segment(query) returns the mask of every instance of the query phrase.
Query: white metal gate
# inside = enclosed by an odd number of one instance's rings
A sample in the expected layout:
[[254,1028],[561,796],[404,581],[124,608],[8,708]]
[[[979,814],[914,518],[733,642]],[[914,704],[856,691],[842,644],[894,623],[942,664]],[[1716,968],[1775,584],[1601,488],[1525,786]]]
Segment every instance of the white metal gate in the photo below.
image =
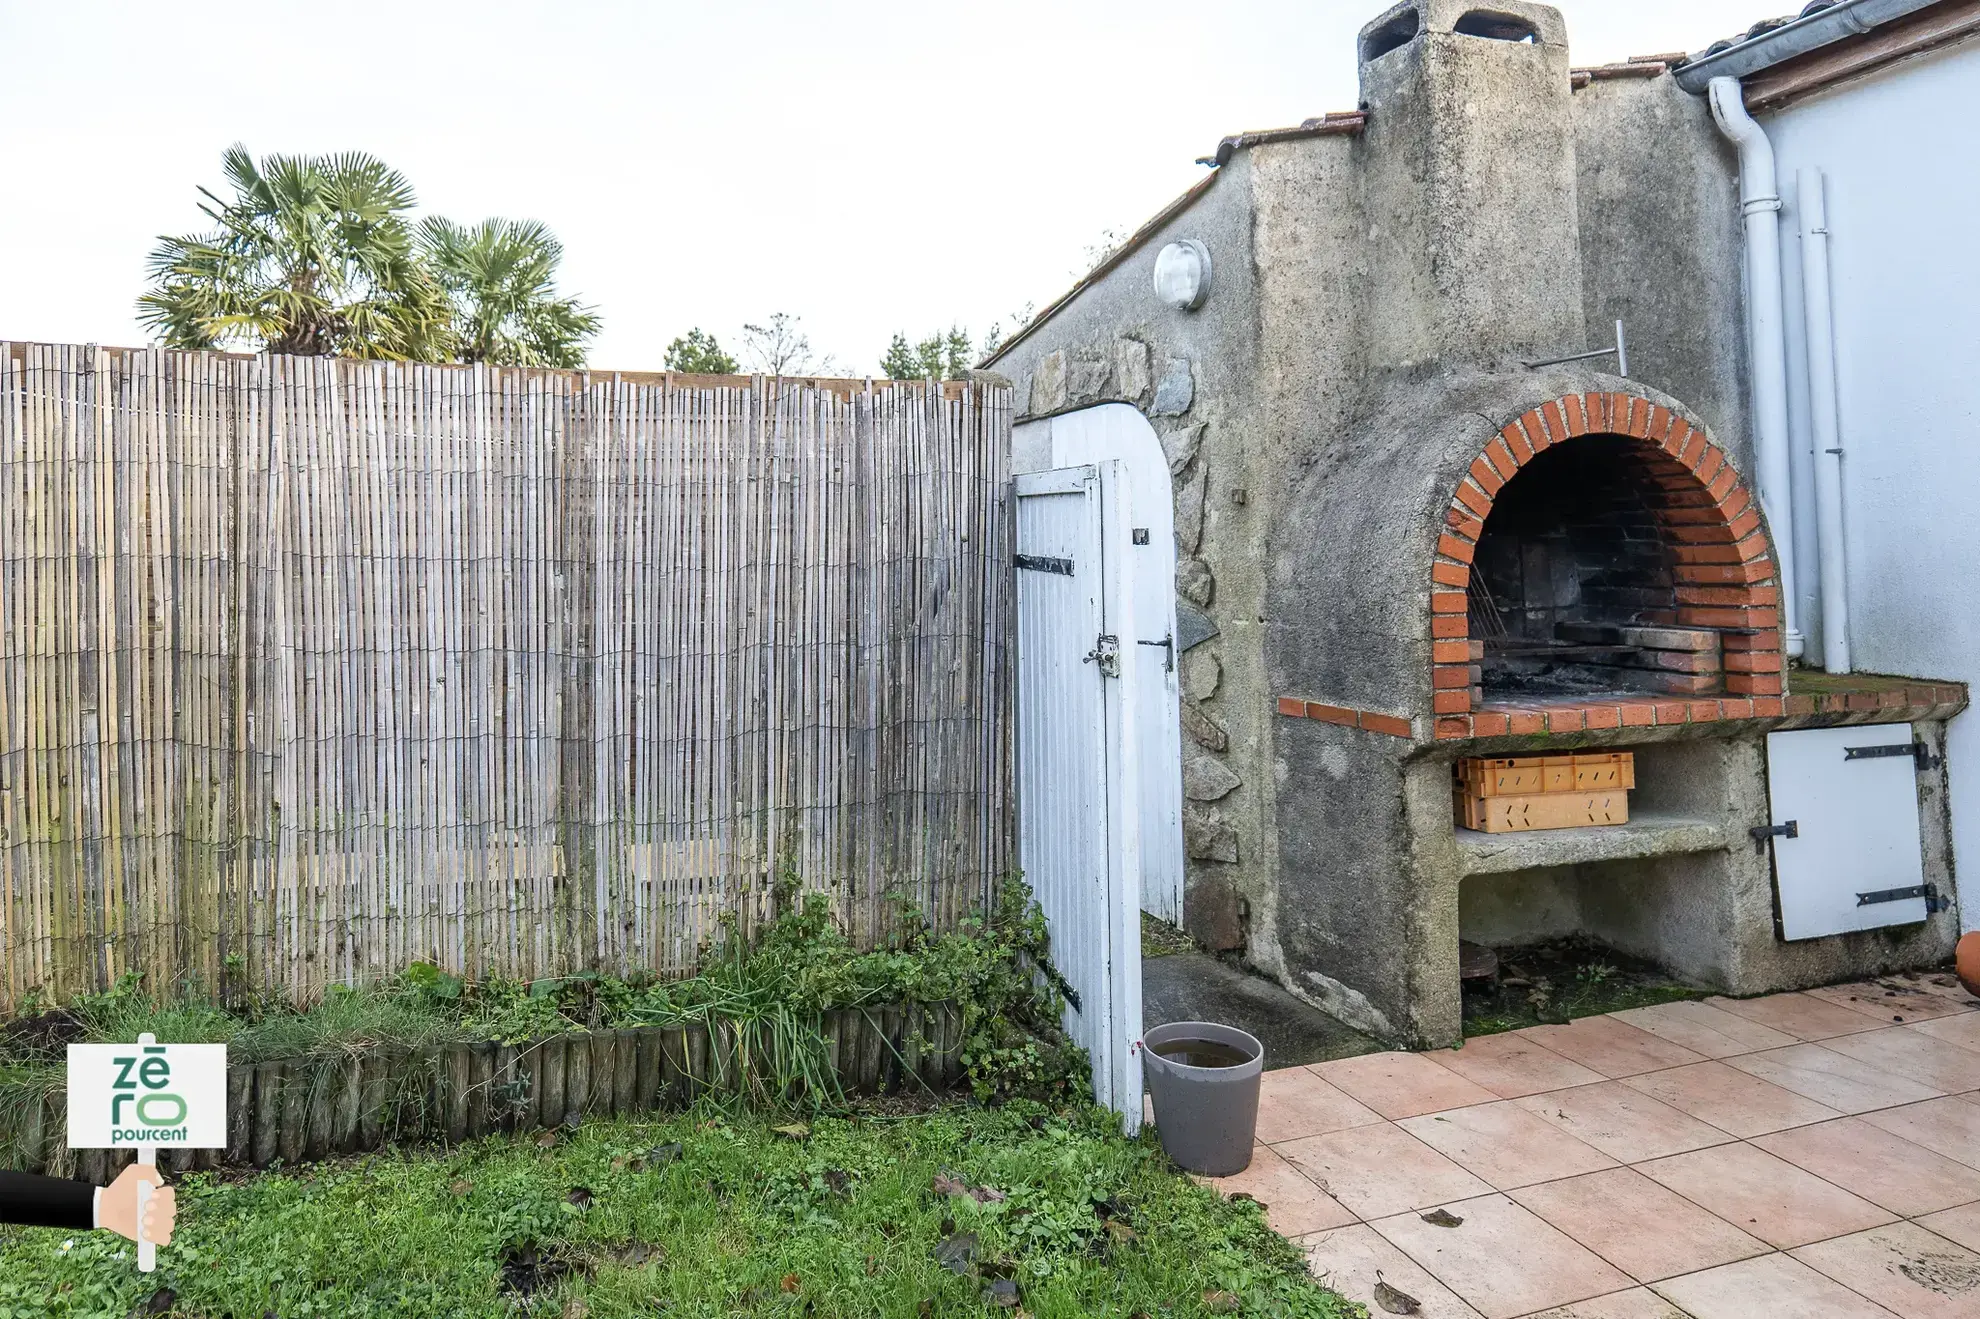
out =
[[1017,534],[1019,851],[1024,872],[1049,923],[1052,960],[1067,989],[1066,1029],[1091,1053],[1096,1099],[1121,1113],[1128,1131],[1137,1130],[1141,1115],[1141,1061],[1131,1047],[1141,1032],[1139,815],[1134,790],[1134,604],[1123,580],[1131,542],[1117,461],[1016,476]]
[[1122,635],[1123,663],[1137,668],[1133,683],[1136,756],[1134,779],[1140,805],[1141,906],[1144,910],[1172,924],[1182,924],[1185,870],[1181,815],[1182,807],[1179,652],[1177,644],[1174,503],[1170,467],[1158,436],[1139,409],[1126,404],[1101,404],[1026,425],[1047,428],[1050,460],[1040,466],[1060,469],[1118,459],[1132,546],[1123,576],[1134,602],[1135,645]]
[[1939,896],[1924,883],[1917,781],[1926,750],[1914,741],[1908,724],[1794,731],[1768,735],[1768,774],[1776,880],[1782,938],[1790,941],[1925,920]]

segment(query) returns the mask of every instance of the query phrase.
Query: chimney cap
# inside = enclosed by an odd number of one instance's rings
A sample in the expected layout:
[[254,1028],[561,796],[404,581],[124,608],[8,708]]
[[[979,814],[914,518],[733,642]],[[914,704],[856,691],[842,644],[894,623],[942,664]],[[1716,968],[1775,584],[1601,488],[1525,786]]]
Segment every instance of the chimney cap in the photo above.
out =
[[1568,44],[1565,23],[1557,8],[1524,0],[1403,0],[1361,29],[1358,45],[1361,63],[1367,64],[1411,43],[1425,33],[1463,36],[1479,39],[1564,47]]

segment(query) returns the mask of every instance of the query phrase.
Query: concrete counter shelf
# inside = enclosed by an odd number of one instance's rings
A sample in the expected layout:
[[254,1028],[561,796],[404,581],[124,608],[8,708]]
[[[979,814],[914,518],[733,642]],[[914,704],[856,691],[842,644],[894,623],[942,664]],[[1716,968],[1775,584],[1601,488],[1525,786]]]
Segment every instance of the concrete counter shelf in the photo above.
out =
[[1599,862],[1694,854],[1723,850],[1737,841],[1734,831],[1722,821],[1671,812],[1642,810],[1626,824],[1491,834],[1459,827],[1455,830],[1462,875],[1498,874]]

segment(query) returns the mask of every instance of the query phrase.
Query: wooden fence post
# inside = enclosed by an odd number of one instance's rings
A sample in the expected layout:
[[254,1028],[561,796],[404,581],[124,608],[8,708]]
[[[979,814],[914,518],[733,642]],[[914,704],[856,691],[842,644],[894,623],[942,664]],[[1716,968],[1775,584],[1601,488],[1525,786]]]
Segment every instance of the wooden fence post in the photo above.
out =
[[566,1042],[564,1037],[552,1036],[540,1041],[537,1046],[537,1066],[538,1100],[536,1115],[538,1124],[552,1129],[562,1124],[566,1110]]

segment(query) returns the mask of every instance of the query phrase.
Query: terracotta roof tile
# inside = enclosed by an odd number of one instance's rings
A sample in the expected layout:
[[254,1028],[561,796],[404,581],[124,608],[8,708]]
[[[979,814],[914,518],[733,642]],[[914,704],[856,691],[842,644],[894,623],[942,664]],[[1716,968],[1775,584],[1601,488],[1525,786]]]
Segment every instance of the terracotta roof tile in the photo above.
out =
[[1222,166],[1239,150],[1266,143],[1329,135],[1350,135],[1360,132],[1368,120],[1365,112],[1331,112],[1323,116],[1308,119],[1295,127],[1247,132],[1224,137],[1212,155],[1197,159],[1199,164]]

